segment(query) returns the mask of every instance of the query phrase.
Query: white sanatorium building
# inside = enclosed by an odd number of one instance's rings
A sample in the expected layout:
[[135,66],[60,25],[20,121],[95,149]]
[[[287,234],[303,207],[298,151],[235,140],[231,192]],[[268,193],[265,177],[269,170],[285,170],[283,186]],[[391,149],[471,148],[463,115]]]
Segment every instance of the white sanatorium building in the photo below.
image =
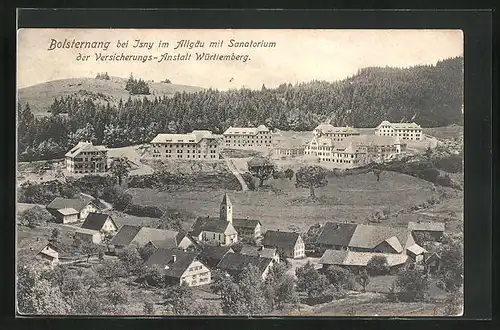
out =
[[107,149],[102,146],[94,146],[91,142],[85,141],[81,141],[73,148],[65,154],[66,171],[74,173],[101,173],[107,171]]
[[159,134],[151,141],[152,147],[152,157],[155,159],[180,159],[213,160],[220,159],[220,141],[221,137],[219,135],[215,135],[210,131],[200,130],[196,130],[191,133],[185,134]]
[[380,136],[389,136],[398,137],[403,140],[422,140],[422,130],[421,126],[413,122],[411,123],[391,123],[388,121],[384,121],[375,128],[375,135]]
[[380,160],[385,160],[406,150],[406,144],[402,142],[398,137],[367,135],[346,137],[343,141],[336,142],[331,138],[322,136],[313,138],[305,150],[305,154],[318,157],[320,161],[331,162],[338,164],[342,164],[342,167],[352,167],[357,166],[375,159]]
[[357,130],[353,128],[348,126],[342,127],[336,127],[330,124],[319,124],[313,131],[314,136],[323,136],[327,137],[332,138],[333,141],[342,141],[346,138],[352,136],[358,136],[361,134]]
[[227,148],[233,148],[256,147],[270,147],[272,142],[272,134],[268,128],[263,125],[261,125],[255,128],[253,127],[230,127],[223,133],[224,139],[224,146]]

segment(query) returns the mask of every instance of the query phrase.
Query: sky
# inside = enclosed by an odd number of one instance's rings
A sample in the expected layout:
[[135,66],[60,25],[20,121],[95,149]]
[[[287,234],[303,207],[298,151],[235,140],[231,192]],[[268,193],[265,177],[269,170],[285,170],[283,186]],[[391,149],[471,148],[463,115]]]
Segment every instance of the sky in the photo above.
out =
[[[245,87],[250,88],[275,87],[283,83],[293,83],[315,80],[336,81],[355,74],[360,68],[376,66],[406,67],[423,64],[434,64],[440,60],[463,55],[463,36],[461,30],[191,30],[75,29],[19,29],[18,34],[18,48],[17,87],[21,88],[57,79],[95,77],[97,73],[106,72],[111,76],[127,78],[132,72],[136,78],[159,81],[169,78],[172,83],[224,90]],[[110,42],[108,49],[80,49],[58,48],[49,50],[53,38],[56,42],[73,41]],[[96,61],[96,52],[103,55],[122,54],[127,55],[150,55],[158,58],[145,63],[130,61]],[[248,61],[196,61],[196,53],[249,55]],[[230,38],[236,41],[275,42],[275,47],[260,48],[228,47]],[[205,42],[205,48],[174,49],[180,40],[200,41]],[[164,53],[184,55],[191,52],[191,59],[187,61],[159,61]],[[135,40],[154,43],[151,50],[134,48]],[[208,48],[208,42],[223,40],[223,48]],[[170,43],[167,48],[158,48],[159,40]],[[128,48],[118,48],[116,43],[128,41]],[[86,61],[76,60],[79,54],[89,56]]]

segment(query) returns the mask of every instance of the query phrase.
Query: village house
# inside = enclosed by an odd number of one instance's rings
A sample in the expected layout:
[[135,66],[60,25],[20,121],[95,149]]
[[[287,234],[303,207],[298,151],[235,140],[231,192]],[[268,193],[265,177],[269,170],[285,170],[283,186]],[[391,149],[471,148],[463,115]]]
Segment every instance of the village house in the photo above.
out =
[[75,240],[78,239],[83,242],[95,244],[101,244],[102,242],[103,235],[100,231],[82,228],[79,228],[79,229],[75,231],[74,236]]
[[51,269],[55,267],[59,262],[59,257],[61,252],[61,248],[55,243],[45,239],[41,239],[37,237],[35,241],[30,242],[29,249],[22,250],[18,254],[19,261],[23,264],[37,264],[44,268],[46,267]]
[[108,170],[107,163],[107,149],[103,146],[94,146],[91,142],[85,141],[81,141],[73,148],[65,154],[66,171],[73,173],[103,173]]
[[264,234],[263,243],[264,247],[272,248],[276,248],[278,253],[282,255],[287,258],[297,259],[305,257],[305,244],[299,233],[269,230]]
[[160,248],[153,253],[144,264],[146,268],[155,265],[161,267],[167,283],[181,285],[183,282],[190,286],[197,286],[207,284],[211,282],[211,271],[205,264],[197,259],[197,254],[175,249],[164,249]]
[[255,128],[253,127],[230,127],[223,133],[224,143],[225,148],[234,148],[257,147],[271,147],[272,143],[272,134],[268,128],[265,125],[261,125]]
[[346,250],[360,252],[374,252],[394,254],[400,254],[406,251],[406,247],[416,244],[409,230],[405,228],[397,228],[384,226],[380,226],[334,222],[327,222],[323,227],[316,241],[318,248],[322,252],[327,249],[338,250]]
[[219,269],[234,277],[237,276],[251,265],[255,266],[258,270],[263,280],[265,280],[274,261],[270,258],[261,257],[257,256],[245,255],[238,253],[227,253],[222,259],[217,266],[217,269]]
[[414,263],[419,264],[423,263],[423,261],[424,257],[427,252],[425,249],[417,244],[414,244],[406,248],[406,253],[409,257]]
[[257,240],[262,237],[261,230],[262,226],[259,220],[251,219],[233,218],[233,226],[238,233],[239,240],[244,236],[252,239]]
[[334,142],[331,138],[322,136],[315,136],[306,147],[305,154],[315,156],[322,162],[330,162],[343,168],[356,167],[374,161],[382,161],[387,160],[406,151],[406,144],[401,142],[397,137],[380,136],[370,135],[359,135],[346,138],[342,141],[338,142]]
[[230,253],[234,253],[233,249],[228,246],[222,246],[204,245],[197,258],[201,261],[211,269],[215,269],[216,267],[226,254]]
[[302,140],[292,137],[288,139],[281,138],[279,139],[273,139],[273,145],[272,149],[271,158],[281,160],[293,159],[297,157],[303,156],[305,153],[305,148],[306,144]]
[[322,136],[326,137],[331,138],[332,141],[342,141],[348,137],[360,135],[359,131],[352,127],[347,126],[343,127],[336,127],[330,124],[320,124],[313,130],[313,134],[318,137]]
[[169,249],[176,248],[185,251],[191,246],[192,246],[196,243],[184,232],[179,232],[174,236],[170,236],[165,239],[149,241],[145,246],[150,246],[155,249],[161,248],[165,249]]
[[341,250],[326,250],[318,262],[322,267],[323,270],[331,266],[339,266],[348,269],[354,273],[359,273],[360,270],[365,269],[372,258],[377,257],[384,257],[387,261],[388,266],[391,274],[395,274],[401,269],[407,266],[407,263],[409,259],[406,254],[376,253],[372,252],[361,252]]
[[420,238],[424,238],[426,237],[432,239],[430,240],[439,241],[442,237],[445,230],[445,222],[424,222],[418,221],[420,222],[408,222],[408,229],[413,233],[416,240],[419,241]]
[[273,247],[269,247],[248,245],[244,245],[240,251],[239,253],[245,255],[257,256],[267,258],[269,258],[273,260],[273,262],[278,263],[280,262],[279,255],[277,249]]
[[191,243],[190,239],[185,237],[185,235],[173,230],[159,229],[146,227],[127,225],[123,225],[109,243],[110,247],[116,252],[131,246],[134,247],[142,247],[149,243],[155,247],[163,247],[168,248],[173,247],[172,244],[176,242],[176,248],[183,247],[187,248]]
[[50,203],[45,207],[56,219],[57,223],[69,223],[76,222],[80,220],[86,219],[89,213],[101,211],[100,210],[99,206],[94,203],[92,198],[86,196],[82,196],[79,198],[73,199],[69,199],[57,197]]
[[152,149],[152,155],[153,159],[178,159],[201,160],[213,160],[220,159],[220,136],[212,134],[212,131],[196,130],[191,133],[185,134],[159,134],[151,141]]
[[423,140],[423,135],[421,126],[413,122],[411,123],[391,123],[388,121],[382,121],[375,129],[375,135],[380,136],[385,136],[398,137],[402,140]]
[[97,213],[93,212],[89,213],[83,224],[82,223],[81,228],[86,229],[104,232],[105,233],[110,233],[115,232],[119,229],[113,219],[109,215],[102,213]]
[[190,236],[199,241],[206,242],[211,244],[224,246],[233,244],[238,241],[238,234],[233,225],[233,213],[232,204],[226,192],[220,205],[220,218],[198,218],[193,225],[190,234]]

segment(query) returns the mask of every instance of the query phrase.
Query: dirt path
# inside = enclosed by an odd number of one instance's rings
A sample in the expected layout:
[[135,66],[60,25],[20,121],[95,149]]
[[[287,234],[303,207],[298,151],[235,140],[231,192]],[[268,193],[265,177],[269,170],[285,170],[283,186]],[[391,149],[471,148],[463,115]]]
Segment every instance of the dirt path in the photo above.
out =
[[242,188],[242,191],[248,191],[249,189],[247,184],[243,178],[233,162],[230,158],[226,158],[221,152],[221,155],[227,165],[229,169],[232,173],[238,180]]

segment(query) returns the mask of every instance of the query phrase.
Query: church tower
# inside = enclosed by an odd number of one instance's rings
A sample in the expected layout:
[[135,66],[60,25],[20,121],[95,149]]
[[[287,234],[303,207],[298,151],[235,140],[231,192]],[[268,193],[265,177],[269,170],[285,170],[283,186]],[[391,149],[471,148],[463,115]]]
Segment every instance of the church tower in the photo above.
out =
[[232,204],[227,193],[226,192],[221,203],[220,208],[220,219],[223,220],[227,221],[232,223]]

